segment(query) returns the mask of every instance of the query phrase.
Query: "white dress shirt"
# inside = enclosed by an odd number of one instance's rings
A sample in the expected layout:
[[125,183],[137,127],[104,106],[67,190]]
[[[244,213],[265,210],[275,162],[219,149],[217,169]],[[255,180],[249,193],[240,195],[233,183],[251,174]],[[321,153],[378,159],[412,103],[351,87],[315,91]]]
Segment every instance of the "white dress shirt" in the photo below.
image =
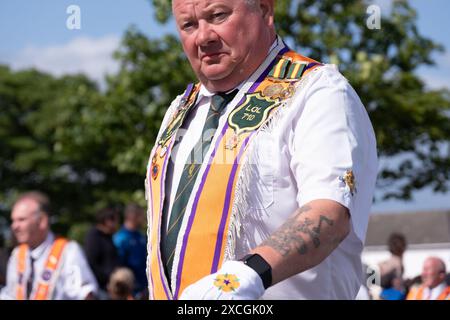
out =
[[[267,289],[262,299],[355,299],[362,282],[362,271],[361,254],[365,237],[378,167],[375,136],[370,120],[364,107],[356,93],[334,65],[324,65],[311,72],[299,85],[294,95],[271,122],[258,132],[248,150],[248,161],[253,164],[242,171],[240,177],[245,176],[250,183],[240,190],[245,193],[245,215],[240,222],[240,232],[236,242],[234,256],[230,259],[239,259],[271,235],[300,207],[315,199],[326,199],[333,200],[348,208],[351,216],[351,231],[344,241],[324,260],[317,266],[281,282]],[[168,181],[174,180],[166,195],[173,201],[173,193],[188,154],[200,136],[209,101],[200,100],[200,105],[186,124],[189,145],[182,145],[172,155],[175,159],[174,170],[168,170]],[[349,169],[354,173],[356,190],[352,191],[343,178]],[[172,113],[180,98],[178,97],[167,113]],[[211,96],[202,89],[200,99]],[[162,127],[167,126],[167,115]],[[243,98],[238,93],[237,100]]]
[[429,287],[425,287],[423,293],[423,300],[437,300],[440,295],[447,287],[446,283],[444,282],[439,285],[431,289]]
[[[82,300],[86,298],[89,293],[97,294],[98,286],[97,282],[88,264],[81,247],[75,241],[69,241],[66,245],[60,259],[59,274],[57,277],[53,294],[49,299],[56,300]],[[37,287],[38,282],[44,270],[46,262],[55,238],[50,232],[44,242],[30,252],[31,256],[34,261],[34,276],[32,296]],[[17,261],[18,248],[15,247],[8,262],[7,275],[7,283],[0,293],[0,299],[7,300],[11,300],[16,299],[16,288],[18,280]],[[28,259],[24,278],[26,282],[30,275],[31,269],[30,264],[30,260]]]

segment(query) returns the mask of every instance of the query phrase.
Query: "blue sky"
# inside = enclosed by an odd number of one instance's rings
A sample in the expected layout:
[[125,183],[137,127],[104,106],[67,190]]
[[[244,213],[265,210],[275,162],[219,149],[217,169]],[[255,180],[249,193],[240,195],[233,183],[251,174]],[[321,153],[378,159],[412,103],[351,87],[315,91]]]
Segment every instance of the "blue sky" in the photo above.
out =
[[[57,75],[82,71],[97,80],[101,80],[104,74],[117,71],[117,64],[111,57],[111,52],[116,49],[124,32],[130,25],[134,25],[149,36],[154,38],[168,32],[176,33],[173,21],[163,28],[155,22],[150,0],[41,0],[37,1],[25,0],[0,0],[0,63],[6,63],[16,69],[33,66]],[[421,67],[418,72],[431,88],[450,87],[450,23],[448,17],[450,10],[450,0],[410,0],[411,4],[418,11],[418,27],[421,33],[444,45],[448,53],[436,55],[437,67]],[[450,208],[450,195],[435,195],[430,189],[416,194],[414,201],[408,203],[393,201],[376,204],[373,208],[374,212],[402,211]],[[81,10],[81,30],[69,30],[66,26],[67,15],[66,10],[69,5],[78,5]],[[383,10],[388,10],[391,0],[374,0],[373,2],[380,5]]]

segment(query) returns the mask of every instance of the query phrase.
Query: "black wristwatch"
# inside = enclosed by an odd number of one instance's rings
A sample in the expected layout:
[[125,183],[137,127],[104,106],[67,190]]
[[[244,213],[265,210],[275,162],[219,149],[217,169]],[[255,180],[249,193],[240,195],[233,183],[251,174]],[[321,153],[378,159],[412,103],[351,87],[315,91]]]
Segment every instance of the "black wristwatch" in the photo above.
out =
[[264,288],[266,289],[271,286],[272,282],[272,270],[270,265],[258,254],[249,254],[244,257],[239,261],[241,261],[245,264],[251,268],[256,271],[262,280]]

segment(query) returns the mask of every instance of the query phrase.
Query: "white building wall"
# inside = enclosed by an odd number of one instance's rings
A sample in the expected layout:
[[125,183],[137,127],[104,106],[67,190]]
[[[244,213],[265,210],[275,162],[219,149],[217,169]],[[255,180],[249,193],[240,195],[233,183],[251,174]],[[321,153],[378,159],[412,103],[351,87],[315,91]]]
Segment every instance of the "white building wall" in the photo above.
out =
[[[403,259],[405,270],[404,275],[404,279],[413,278],[421,274],[422,266],[427,257],[434,256],[441,258],[446,263],[447,273],[450,272],[450,243],[446,243],[444,244],[433,244],[413,245],[409,245],[404,255]],[[386,246],[382,247],[367,247],[363,250],[362,257],[363,262],[368,265],[375,265],[389,258],[391,255]]]

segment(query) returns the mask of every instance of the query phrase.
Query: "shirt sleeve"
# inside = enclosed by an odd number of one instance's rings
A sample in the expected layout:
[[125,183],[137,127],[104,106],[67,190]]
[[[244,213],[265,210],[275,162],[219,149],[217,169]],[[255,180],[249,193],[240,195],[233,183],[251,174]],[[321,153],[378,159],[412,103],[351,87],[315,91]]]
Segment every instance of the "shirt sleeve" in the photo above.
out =
[[61,271],[64,285],[65,299],[83,300],[91,293],[96,294],[98,290],[98,285],[93,273],[80,246],[75,242],[72,241],[67,244],[66,253],[63,270]]
[[14,249],[8,261],[7,268],[6,281],[6,285],[0,291],[0,300],[14,300],[16,297],[15,291],[16,289],[15,287],[17,283],[17,272],[16,268],[17,264],[16,253],[17,255],[17,249]]
[[333,67],[328,65],[314,75],[316,79],[309,87],[300,102],[301,114],[293,127],[293,135],[290,148],[292,153],[291,162],[291,169],[296,178],[298,190],[297,199],[298,205],[302,206],[310,201],[320,199],[327,199],[336,201],[349,209],[351,215],[352,227],[359,239],[364,242],[377,171],[377,162],[375,137],[371,123],[365,109],[356,93],[345,78]]

